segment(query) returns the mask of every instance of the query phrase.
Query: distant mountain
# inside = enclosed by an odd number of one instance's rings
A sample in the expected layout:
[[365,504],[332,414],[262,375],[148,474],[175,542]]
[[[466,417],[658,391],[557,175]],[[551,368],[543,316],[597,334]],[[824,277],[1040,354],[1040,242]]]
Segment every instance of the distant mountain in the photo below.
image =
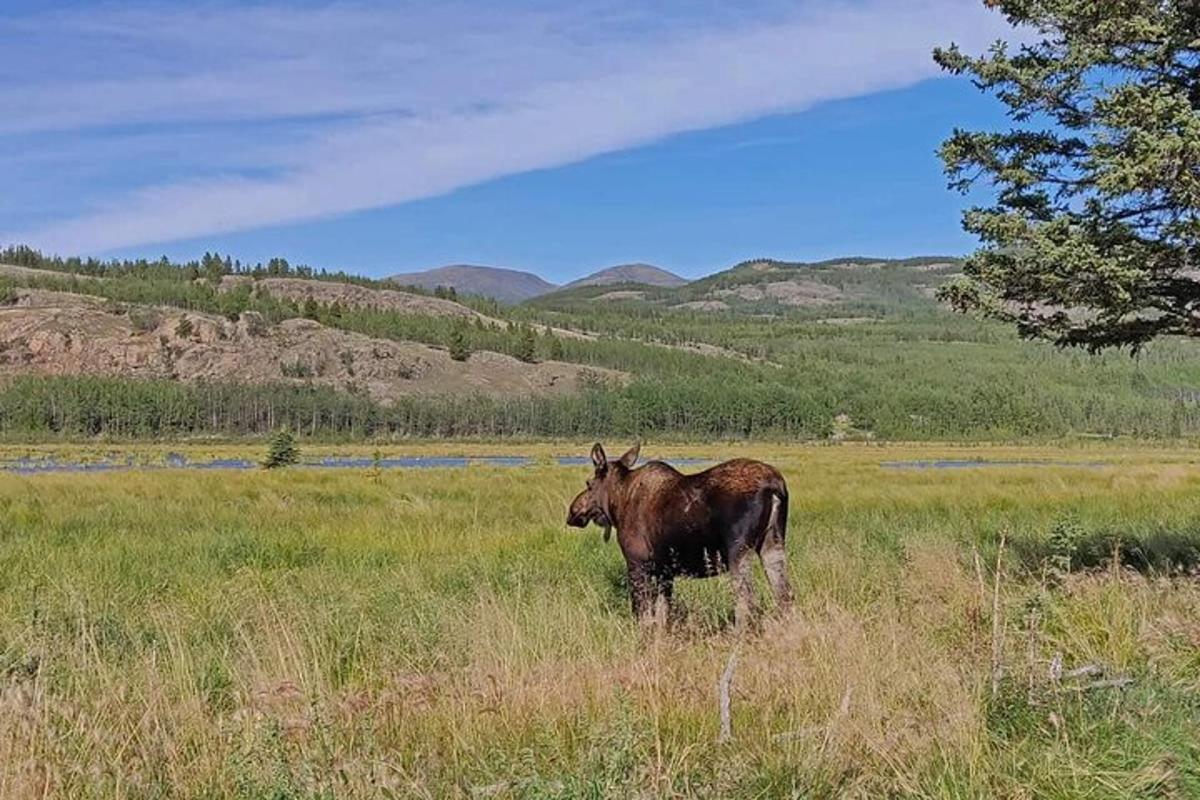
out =
[[583,286],[595,286],[625,283],[633,283],[670,288],[681,286],[687,283],[686,279],[653,265],[642,263],[633,263],[613,266],[593,273],[585,277],[569,283],[563,288],[571,288]]
[[529,272],[494,267],[470,265],[450,265],[424,271],[393,275],[388,279],[400,285],[417,286],[431,291],[439,286],[451,287],[461,294],[473,294],[487,296],[506,303],[516,303],[555,290],[557,286]]

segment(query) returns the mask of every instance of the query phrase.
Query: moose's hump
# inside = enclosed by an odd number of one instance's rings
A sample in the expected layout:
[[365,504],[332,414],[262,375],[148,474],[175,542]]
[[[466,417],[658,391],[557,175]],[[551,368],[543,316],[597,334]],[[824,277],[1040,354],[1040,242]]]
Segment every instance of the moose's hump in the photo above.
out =
[[650,461],[630,473],[640,490],[653,492],[670,488],[677,484],[684,476],[673,467],[661,461]]

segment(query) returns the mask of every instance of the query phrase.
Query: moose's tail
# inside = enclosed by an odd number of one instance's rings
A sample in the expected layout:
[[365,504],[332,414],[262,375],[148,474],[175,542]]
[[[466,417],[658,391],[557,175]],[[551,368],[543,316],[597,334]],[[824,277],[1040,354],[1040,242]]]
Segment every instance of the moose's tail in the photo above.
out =
[[764,538],[769,540],[773,538],[781,544],[785,541],[788,515],[788,494],[786,486],[780,481],[778,486],[773,486],[769,489],[771,506]]

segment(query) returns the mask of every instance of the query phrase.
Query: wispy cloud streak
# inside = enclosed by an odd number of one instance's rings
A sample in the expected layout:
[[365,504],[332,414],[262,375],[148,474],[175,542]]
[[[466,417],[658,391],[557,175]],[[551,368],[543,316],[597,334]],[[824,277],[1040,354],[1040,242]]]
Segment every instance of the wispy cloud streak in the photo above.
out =
[[[0,85],[0,105],[17,111],[0,120],[0,142],[47,140],[0,164],[0,177],[78,188],[81,206],[64,202],[50,218],[5,236],[61,252],[94,252],[318,218],[409,201],[521,171],[558,166],[691,131],[809,107],[815,103],[908,85],[934,75],[929,48],[952,39],[975,49],[1008,32],[974,0],[866,1],[739,5],[740,11],[697,14],[665,4],[653,15],[623,5],[584,5],[565,11],[534,5],[503,9],[496,5],[335,5],[309,8],[204,6],[200,11],[101,9],[0,21],[0,40],[12,39],[21,79]],[[71,181],[68,164],[94,151],[113,159],[106,181]],[[67,63],[45,56],[45,30],[78,54]],[[139,148],[149,143],[152,169],[137,168]]]

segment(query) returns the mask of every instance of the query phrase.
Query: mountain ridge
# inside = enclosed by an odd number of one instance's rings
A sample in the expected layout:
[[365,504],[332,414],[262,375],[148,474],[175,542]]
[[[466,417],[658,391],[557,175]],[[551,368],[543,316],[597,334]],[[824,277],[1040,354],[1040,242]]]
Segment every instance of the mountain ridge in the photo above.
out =
[[564,284],[560,289],[568,289],[584,286],[595,286],[627,283],[672,288],[687,284],[688,280],[658,266],[642,262],[632,262],[612,266],[598,270],[586,276]]
[[467,264],[452,264],[426,270],[392,275],[386,279],[401,286],[408,285],[433,290],[439,287],[453,288],[457,293],[480,295],[493,298],[503,303],[517,303],[556,290],[558,286],[531,272],[507,268]]
[[761,257],[742,261],[729,267],[692,279],[687,279],[655,265],[643,262],[632,262],[606,267],[560,285],[547,280],[534,272],[509,268],[467,264],[453,264],[422,271],[396,274],[384,279],[400,286],[415,286],[431,292],[439,287],[452,288],[458,294],[485,296],[512,305],[588,288],[608,286],[631,288],[643,287],[656,292],[679,290],[695,296],[687,299],[696,300],[716,289],[747,282],[762,283],[767,276],[785,273],[796,275],[803,271],[864,270],[886,267],[936,269],[960,263],[962,258],[954,256],[926,255],[902,258],[849,256],[806,262]]

